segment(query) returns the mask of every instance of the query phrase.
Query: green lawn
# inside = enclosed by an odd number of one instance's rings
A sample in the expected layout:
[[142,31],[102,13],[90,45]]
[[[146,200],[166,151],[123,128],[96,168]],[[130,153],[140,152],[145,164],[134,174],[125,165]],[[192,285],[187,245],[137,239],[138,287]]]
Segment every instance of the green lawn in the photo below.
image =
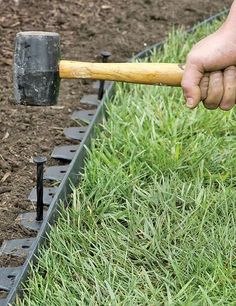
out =
[[[230,112],[208,111],[201,107],[193,111],[186,109],[183,102],[181,89],[165,88],[150,86],[119,84],[114,101],[108,103],[109,117],[93,144],[84,175],[82,184],[74,190],[72,208],[64,211],[57,225],[51,232],[48,247],[42,250],[38,264],[26,286],[24,298],[17,304],[34,306],[97,305],[236,305],[236,189],[236,114],[234,110]],[[153,61],[168,62],[183,62],[192,44],[218,27],[220,23],[216,22],[211,26],[207,26],[198,30],[194,35],[188,36],[181,31],[171,34],[164,50],[153,55]]]

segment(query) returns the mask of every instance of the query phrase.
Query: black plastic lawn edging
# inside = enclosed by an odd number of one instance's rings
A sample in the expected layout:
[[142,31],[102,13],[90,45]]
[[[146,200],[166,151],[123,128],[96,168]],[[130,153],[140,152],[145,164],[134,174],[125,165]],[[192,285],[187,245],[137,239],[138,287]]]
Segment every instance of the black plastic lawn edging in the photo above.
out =
[[[96,112],[88,114],[88,111],[78,111],[73,114],[78,120],[82,114],[82,117],[90,114],[90,122],[88,126],[84,128],[80,144],[76,146],[61,147],[58,154],[58,147],[52,156],[53,157],[60,158],[60,154],[67,152],[75,152],[68,160],[72,160],[66,168],[64,175],[60,177],[61,182],[58,188],[50,188],[54,190],[53,196],[48,201],[49,207],[45,215],[37,234],[36,238],[13,240],[8,241],[10,242],[14,241],[15,248],[14,251],[22,252],[24,248],[28,250],[26,251],[27,256],[24,265],[16,268],[0,268],[0,290],[4,291],[8,294],[4,299],[0,299],[0,306],[6,306],[14,303],[17,295],[22,295],[22,284],[26,281],[31,265],[36,262],[39,248],[42,245],[50,231],[51,227],[56,221],[60,213],[62,206],[68,203],[68,199],[74,185],[78,185],[80,181],[88,151],[92,139],[95,135],[96,126],[99,125],[106,114],[105,100],[110,99],[115,95],[115,82],[105,82],[105,95],[100,101],[92,96],[86,98],[98,105]],[[164,42],[161,42],[148,48],[134,56],[131,60],[136,60],[144,58],[149,58],[154,50],[163,46]],[[207,19],[186,32],[192,33],[202,25],[211,23],[211,22],[224,16],[229,11],[224,9],[224,11],[214,16]],[[31,200],[36,197],[31,194]],[[67,128],[64,134],[68,133]],[[19,242],[17,247],[17,241]]]

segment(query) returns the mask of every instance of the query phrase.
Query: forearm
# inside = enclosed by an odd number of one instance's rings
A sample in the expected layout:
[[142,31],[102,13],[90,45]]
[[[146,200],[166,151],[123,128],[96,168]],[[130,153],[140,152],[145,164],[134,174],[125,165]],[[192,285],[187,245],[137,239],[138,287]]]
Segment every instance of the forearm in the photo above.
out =
[[235,29],[236,25],[236,0],[234,0],[232,5],[228,16],[226,21],[223,26],[224,27],[228,28],[231,31],[235,31],[235,36],[236,34],[236,27]]

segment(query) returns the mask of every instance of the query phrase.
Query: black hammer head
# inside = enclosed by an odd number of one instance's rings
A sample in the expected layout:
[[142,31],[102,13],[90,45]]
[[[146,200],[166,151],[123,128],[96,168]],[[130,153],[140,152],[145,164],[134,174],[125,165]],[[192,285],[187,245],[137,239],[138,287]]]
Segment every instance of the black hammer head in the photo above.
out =
[[59,34],[51,32],[19,32],[16,36],[13,72],[13,77],[15,97],[17,103],[20,104],[36,106],[47,106],[56,104],[59,91],[60,80],[59,75],[59,68],[58,68],[60,57],[60,38]]

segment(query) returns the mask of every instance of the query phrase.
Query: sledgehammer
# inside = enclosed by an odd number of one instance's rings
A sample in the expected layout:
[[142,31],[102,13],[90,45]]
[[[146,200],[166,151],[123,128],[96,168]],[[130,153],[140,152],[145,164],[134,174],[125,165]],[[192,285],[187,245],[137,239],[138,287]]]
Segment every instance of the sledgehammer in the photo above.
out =
[[36,106],[47,106],[56,104],[59,91],[60,79],[82,79],[105,80],[144,84],[150,84],[174,86],[180,86],[183,73],[183,66],[178,64],[154,63],[95,63],[83,62],[60,60],[60,37],[58,33],[50,32],[19,32],[16,36],[13,71],[13,76],[15,97],[18,104],[22,104]]

